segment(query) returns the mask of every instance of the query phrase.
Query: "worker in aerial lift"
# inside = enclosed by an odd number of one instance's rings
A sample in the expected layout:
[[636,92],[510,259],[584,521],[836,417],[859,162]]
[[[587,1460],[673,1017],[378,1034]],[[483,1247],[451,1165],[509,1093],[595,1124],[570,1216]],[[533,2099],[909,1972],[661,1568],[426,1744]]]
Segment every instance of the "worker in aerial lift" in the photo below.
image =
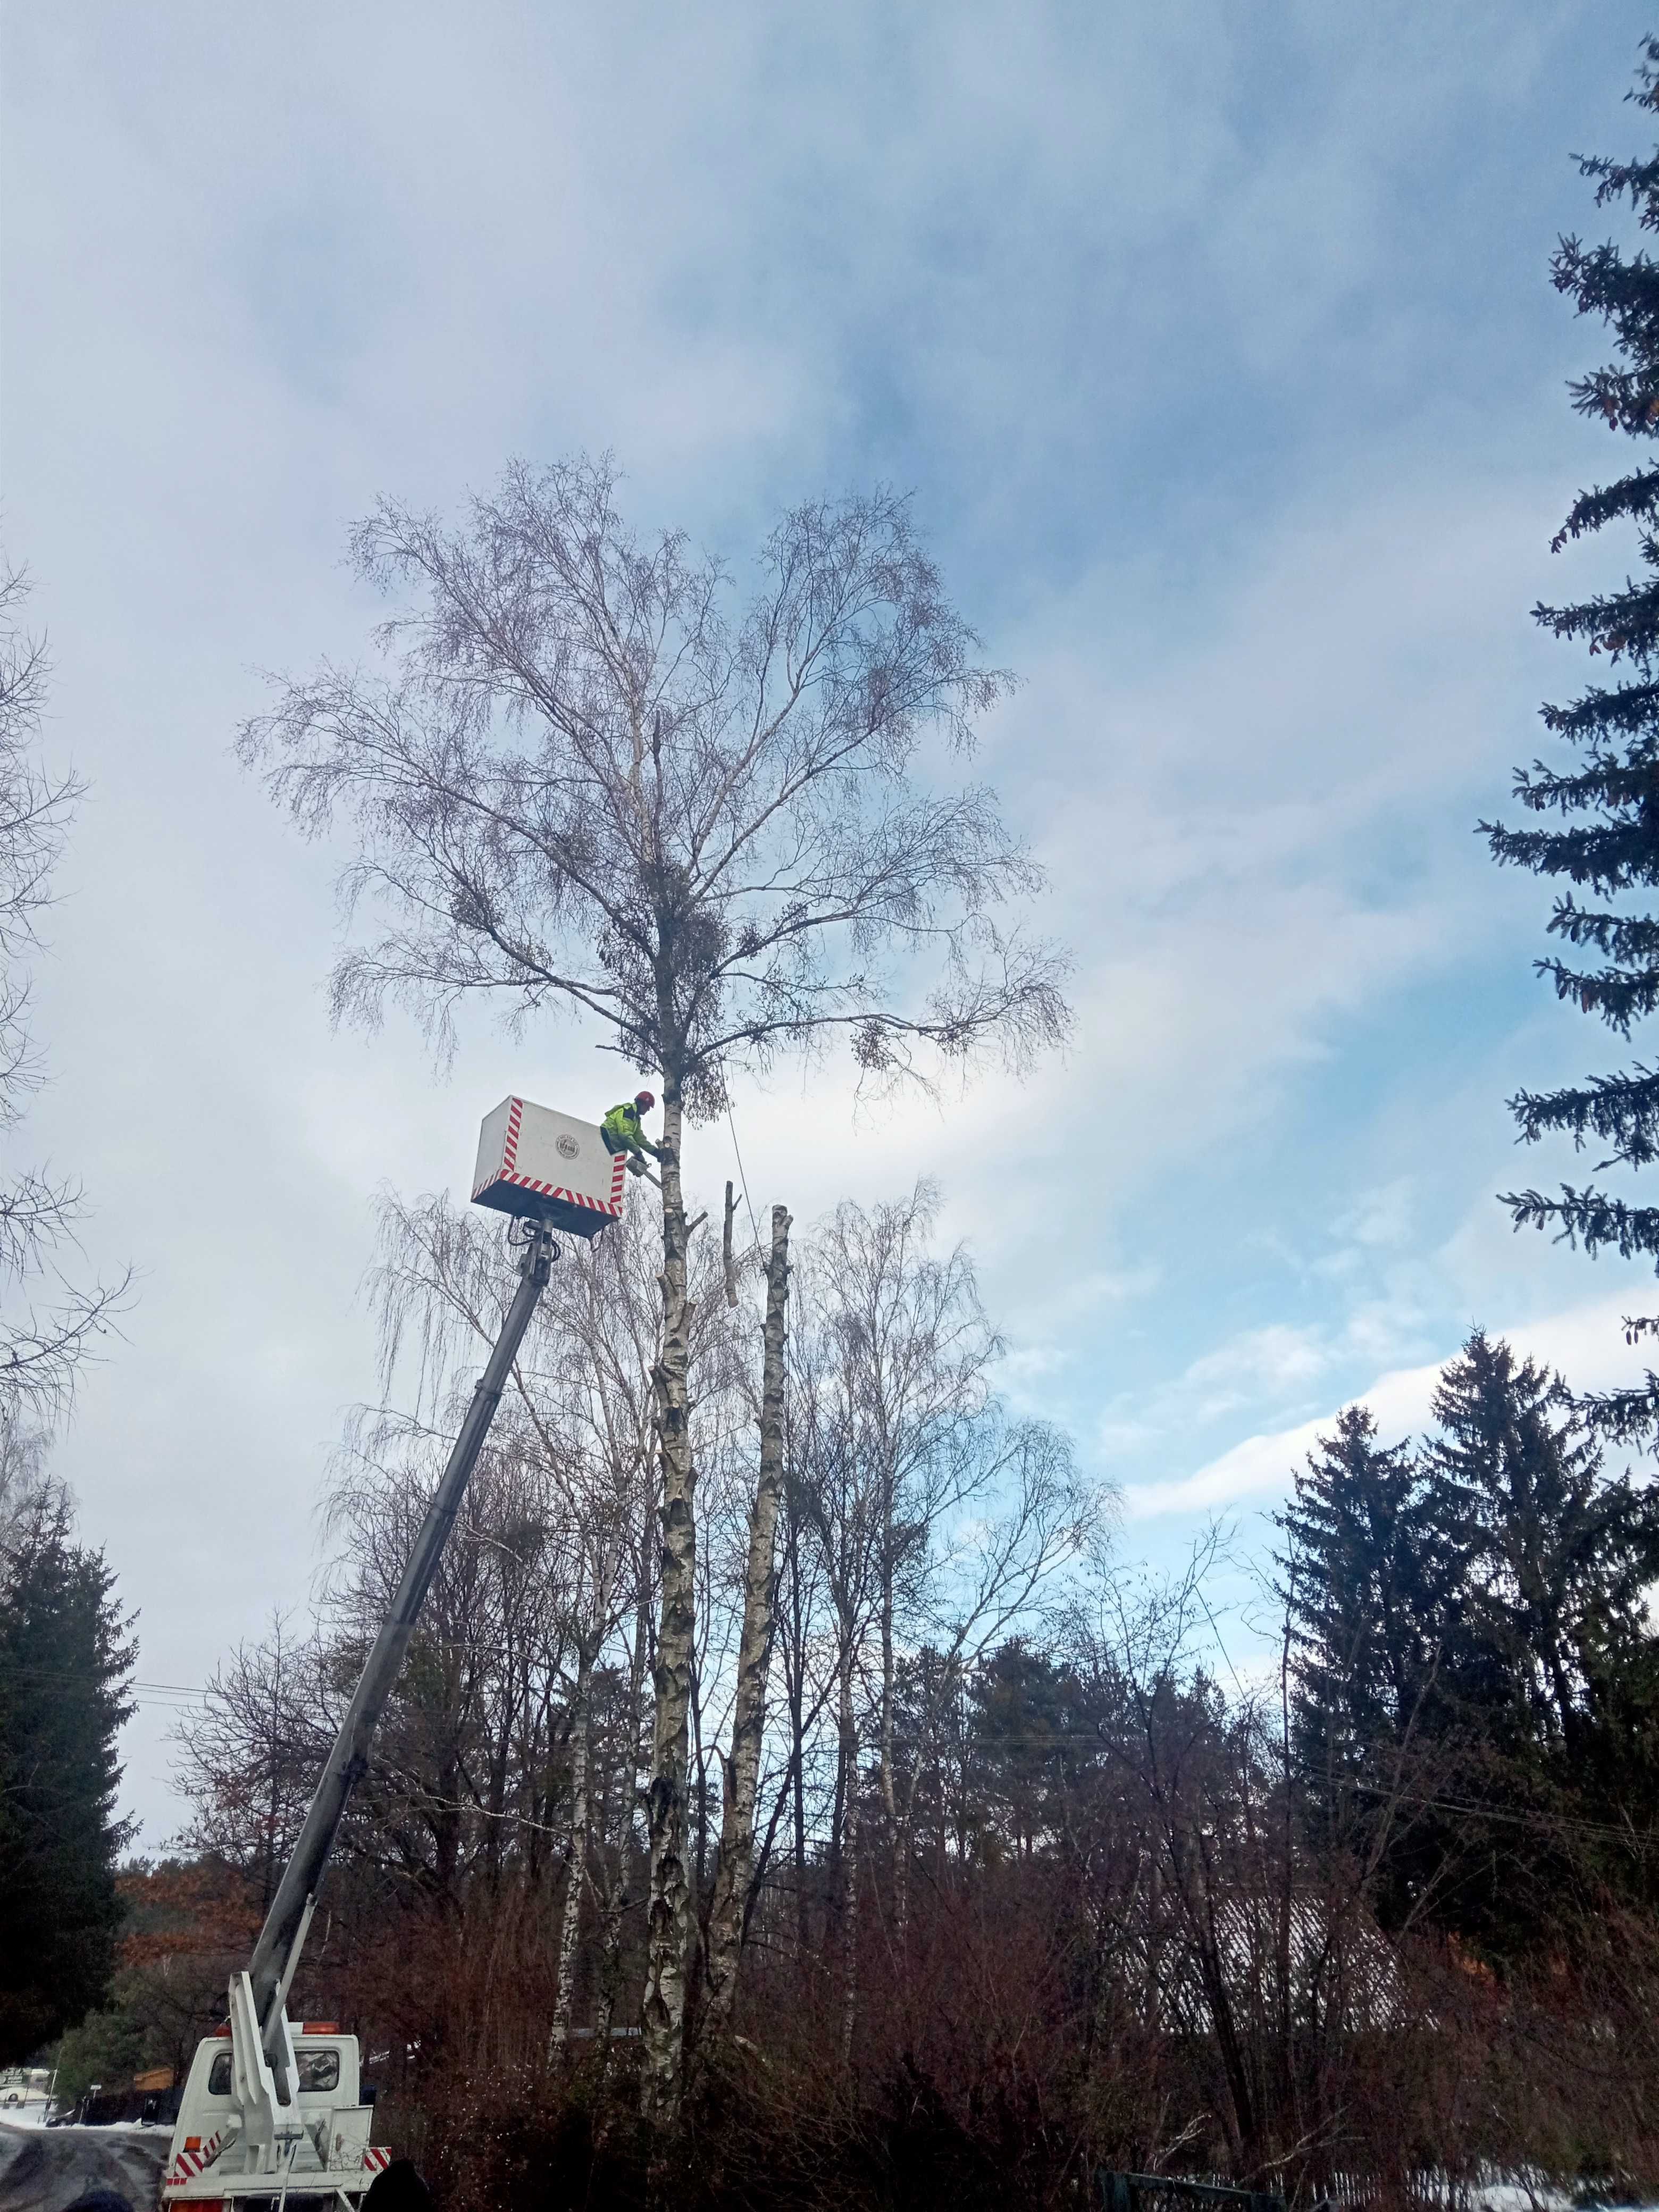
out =
[[641,1090],[632,1100],[612,1107],[604,1118],[599,1128],[603,1141],[611,1155],[627,1154],[631,1173],[645,1173],[645,1155],[647,1152],[660,1160],[663,1150],[646,1135],[641,1126],[641,1113],[653,1109],[657,1101],[648,1090]]

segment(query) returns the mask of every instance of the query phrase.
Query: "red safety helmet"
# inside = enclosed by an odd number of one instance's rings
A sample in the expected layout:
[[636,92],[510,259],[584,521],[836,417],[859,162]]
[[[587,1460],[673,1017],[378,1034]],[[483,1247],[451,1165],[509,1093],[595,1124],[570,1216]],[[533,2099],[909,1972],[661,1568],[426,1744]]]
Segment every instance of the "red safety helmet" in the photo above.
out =
[[656,1103],[654,1096],[647,1090],[642,1090],[635,1094],[635,1106],[642,1110],[653,1109]]

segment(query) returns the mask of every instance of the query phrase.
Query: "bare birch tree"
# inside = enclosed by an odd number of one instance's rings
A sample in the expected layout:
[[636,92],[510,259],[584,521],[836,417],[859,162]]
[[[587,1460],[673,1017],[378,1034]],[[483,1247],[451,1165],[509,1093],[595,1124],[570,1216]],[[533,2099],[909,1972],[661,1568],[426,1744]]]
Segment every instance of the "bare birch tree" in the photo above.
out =
[[936,1531],[971,1489],[983,1488],[984,1471],[970,1446],[973,1422],[988,1401],[988,1370],[1003,1346],[984,1316],[971,1264],[963,1247],[938,1257],[928,1249],[939,1205],[935,1186],[922,1179],[906,1200],[866,1207],[844,1202],[815,1240],[826,1290],[825,1311],[845,1382],[848,1413],[856,1430],[855,1455],[868,1498],[879,1644],[878,1781],[891,1844],[899,1828],[893,1758],[896,1635],[908,1597],[918,1586]]
[[894,1948],[902,1955],[907,1936],[916,1796],[925,1758],[942,1717],[939,1702],[1015,1629],[1028,1630],[1037,1621],[1048,1590],[1103,1529],[1107,1496],[1079,1482],[1069,1439],[1052,1425],[1036,1420],[1010,1420],[994,1401],[975,1417],[958,1468],[951,1507],[981,1506],[970,1523],[931,1550],[905,1625],[912,1638],[924,1638],[933,1662],[915,1685],[913,1716],[916,1741],[909,1773],[901,1776],[891,1759],[891,1736],[883,1756],[884,1797],[892,1826]]
[[[52,775],[41,764],[35,750],[51,669],[45,645],[21,627],[29,585],[26,574],[0,560],[0,1134],[16,1128],[45,1075],[29,1028],[31,983],[26,961],[38,949],[37,921],[52,899],[51,876],[84,787],[74,775]],[[111,1285],[76,1285],[57,1271],[54,1256],[73,1243],[85,1206],[79,1184],[42,1170],[24,1169],[0,1188],[0,1425],[29,1423],[64,1406],[72,1393],[76,1370],[125,1303],[131,1283],[130,1271]],[[33,1288],[49,1275],[53,1282],[44,1304],[34,1299]]]
[[[654,1415],[653,1378],[660,1352],[660,1303],[648,1229],[634,1213],[595,1244],[573,1247],[554,1274],[513,1373],[492,1443],[491,1462],[512,1461],[528,1488],[514,1540],[521,1555],[498,1562],[498,1571],[537,1570],[536,1603],[501,1607],[492,1632],[510,1647],[519,1622],[541,1621],[539,1702],[556,1697],[563,1721],[569,1784],[549,2054],[557,2059],[569,2042],[579,1936],[590,1890],[597,1896],[608,1943],[614,1948],[625,1906],[634,1814],[641,1668],[648,1656],[648,1626],[641,1616],[653,1590],[655,1563],[647,1548]],[[409,1205],[391,1198],[382,1208],[383,1262],[375,1273],[386,1403],[359,1416],[354,1429],[355,1456],[374,1465],[401,1443],[435,1441],[453,1422],[453,1396],[472,1355],[487,1346],[498,1328],[507,1285],[498,1262],[496,1224],[435,1198]],[[614,1831],[596,1862],[592,1764],[595,1691],[606,1656],[633,1683],[622,1730],[625,1771],[599,1825]],[[688,1340],[693,1386],[714,1343],[732,1332],[725,1308],[699,1295]],[[406,1350],[413,1357],[413,1389],[395,1387]]]
[[[686,1778],[696,1572],[695,1468],[688,1419],[684,1123],[720,1109],[729,1073],[844,1030],[860,1072],[881,1082],[995,1050],[1018,1066],[1066,1032],[1060,957],[996,921],[997,908],[1037,888],[1037,873],[983,787],[938,792],[913,780],[918,747],[931,731],[962,751],[1004,681],[972,658],[977,640],[948,601],[902,500],[887,491],[793,509],[765,541],[750,604],[733,614],[725,571],[673,532],[641,542],[618,514],[613,465],[580,460],[537,471],[516,465],[455,530],[386,501],[353,535],[359,573],[404,599],[380,632],[383,673],[332,667],[279,686],[275,708],[245,726],[241,750],[309,832],[348,817],[358,840],[343,889],[375,921],[334,973],[336,1010],[374,1021],[391,998],[409,1003],[442,1040],[459,1004],[477,992],[523,1021],[544,1010],[591,1016],[620,1058],[662,1080],[662,1340],[654,1393],[663,1549],[657,1641],[642,2109],[649,2120],[674,2123],[683,2089],[685,1972],[693,1916],[686,1864]],[[933,977],[919,1004],[901,986],[927,955]]]
[[897,1675],[902,1653],[926,1647],[934,1662],[917,1684],[916,1735],[924,1746],[938,1718],[932,1704],[1018,1623],[1028,1625],[1047,1585],[1075,1557],[1099,1504],[1078,1483],[1067,1441],[1047,1423],[1011,1419],[989,1389],[989,1371],[1003,1346],[982,1312],[970,1257],[961,1245],[940,1256],[931,1249],[938,1194],[924,1181],[902,1201],[866,1208],[847,1200],[815,1234],[802,1268],[810,1290],[794,1365],[798,1510],[814,1537],[834,1621],[838,1775],[834,1837],[842,1945],[842,2051],[850,2060],[856,2026],[861,1860],[861,1757],[870,1717],[874,1719],[875,1776],[890,1853],[894,1947],[902,1956],[908,1918],[909,1862],[921,1752],[903,1777],[894,1752]]

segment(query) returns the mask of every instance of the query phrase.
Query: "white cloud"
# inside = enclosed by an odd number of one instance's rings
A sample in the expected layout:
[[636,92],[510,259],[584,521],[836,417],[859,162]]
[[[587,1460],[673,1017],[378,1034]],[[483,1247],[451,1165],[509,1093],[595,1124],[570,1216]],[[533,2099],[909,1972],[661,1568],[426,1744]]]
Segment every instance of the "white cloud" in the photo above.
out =
[[[1273,1432],[1249,1437],[1187,1476],[1125,1486],[1124,1511],[1132,1519],[1215,1510],[1249,1499],[1283,1493],[1321,1433],[1328,1432],[1340,1406],[1334,1403],[1316,1417]],[[1489,1333],[1506,1339],[1518,1353],[1564,1372],[1576,1389],[1586,1391],[1611,1388],[1640,1379],[1642,1359],[1625,1346],[1619,1324],[1625,1301],[1606,1297],[1516,1326],[1496,1326]],[[1425,1364],[1384,1372],[1345,1403],[1364,1402],[1376,1417],[1382,1439],[1389,1444],[1431,1426],[1430,1404],[1443,1364],[1458,1348],[1449,1344],[1439,1358]]]
[[[1399,1176],[1385,1184],[1361,1194],[1356,1204],[1332,1224],[1332,1234],[1340,1245],[1352,1245],[1365,1249],[1395,1249],[1408,1244],[1415,1222],[1415,1178]],[[1352,1260],[1352,1253],[1345,1251],[1337,1255],[1343,1261]],[[1320,1264],[1330,1266],[1337,1263],[1335,1259]]]
[[[329,1034],[319,991],[331,951],[331,854],[299,848],[224,752],[263,667],[360,653],[373,608],[337,568],[344,523],[384,489],[447,507],[509,453],[617,446],[643,518],[686,521],[738,554],[781,500],[884,473],[914,486],[949,580],[1027,686],[988,732],[984,765],[1052,866],[1056,894],[1040,920],[1079,951],[1079,1040],[1066,1072],[858,1120],[843,1067],[738,1089],[738,1130],[755,1202],[787,1195],[799,1217],[940,1176],[951,1231],[973,1238],[1021,1401],[1149,1459],[1205,1399],[1274,1429],[1358,1361],[1402,1368],[1444,1303],[1504,1279],[1480,1234],[1443,1255],[1431,1214],[1345,1197],[1323,1241],[1289,1224],[1296,1176],[1264,1186],[1261,1150],[1339,1063],[1343,1038],[1427,980],[1480,991],[1494,936],[1521,910],[1467,837],[1475,792],[1500,789],[1542,680],[1524,620],[1582,436],[1547,386],[1574,340],[1537,273],[1576,181],[1522,170],[1514,148],[1542,113],[1549,146],[1595,142],[1624,89],[1605,9],[1407,6],[1360,27],[1310,4],[1247,19],[1214,0],[1141,11],[618,9],[299,0],[275,13],[162,0],[140,15],[14,9],[4,27],[8,227],[5,453],[9,538],[36,568],[59,666],[52,738],[95,783],[67,864],[40,1012],[57,1076],[30,1132],[91,1188],[94,1247],[147,1270],[127,1342],[91,1381],[62,1458],[141,1618],[145,1674],[191,1683],[311,1572],[313,1504],[343,1405],[373,1382],[360,1279],[374,1184],[459,1185],[478,1113],[510,1087],[574,1103],[613,1088],[587,1035],[546,1029],[514,1048],[477,1023],[441,1085],[406,1025],[371,1042]],[[1350,1193],[1412,1183],[1363,1103],[1331,1095]],[[165,1753],[141,1727],[128,1764],[131,1802],[166,1826]],[[1504,255],[1525,261],[1534,307],[1498,299]],[[714,1128],[692,1170],[718,1187],[730,1150]],[[1535,1303],[1559,1271],[1514,1253]],[[1172,1485],[1256,1480],[1210,1461]],[[1351,1253],[1306,1310],[1309,1268]]]
[[1272,1323],[1246,1330],[1191,1364],[1182,1376],[1178,1391],[1196,1420],[1205,1421],[1243,1402],[1301,1389],[1325,1372],[1330,1364],[1332,1352],[1318,1330]]

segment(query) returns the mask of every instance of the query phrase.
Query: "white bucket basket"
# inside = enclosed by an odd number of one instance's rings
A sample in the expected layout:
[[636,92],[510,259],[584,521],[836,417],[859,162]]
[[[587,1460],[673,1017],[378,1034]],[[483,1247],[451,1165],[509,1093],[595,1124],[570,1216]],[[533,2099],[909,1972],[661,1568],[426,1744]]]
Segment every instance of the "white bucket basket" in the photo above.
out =
[[483,1119],[473,1185],[472,1201],[507,1213],[544,1219],[567,1232],[591,1238],[623,1213],[626,1170],[626,1156],[608,1153],[598,1127],[511,1096]]

